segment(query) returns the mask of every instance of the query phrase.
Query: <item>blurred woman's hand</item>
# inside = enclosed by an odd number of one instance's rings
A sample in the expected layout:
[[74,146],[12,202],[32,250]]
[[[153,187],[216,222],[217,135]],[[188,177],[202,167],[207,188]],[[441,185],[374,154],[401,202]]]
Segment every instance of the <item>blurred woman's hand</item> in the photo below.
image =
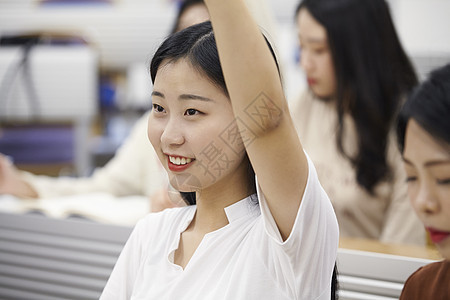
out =
[[0,154],[0,194],[10,194],[17,197],[22,198],[36,198],[38,197],[37,193],[21,176],[18,170],[6,156]]

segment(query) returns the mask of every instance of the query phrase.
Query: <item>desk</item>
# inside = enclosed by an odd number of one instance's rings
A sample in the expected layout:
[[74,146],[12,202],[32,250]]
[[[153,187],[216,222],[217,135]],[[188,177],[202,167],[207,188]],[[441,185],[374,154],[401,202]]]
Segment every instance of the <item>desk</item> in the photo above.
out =
[[98,222],[99,224],[108,225],[132,227],[142,218],[150,212],[150,202],[146,196],[135,196],[117,197],[104,193],[90,193],[68,196],[64,196],[52,198],[30,199],[21,199],[8,195],[0,195],[0,212],[14,214],[20,215],[35,214],[41,214],[53,219],[64,219],[76,217],[76,218],[83,217],[92,221]]
[[382,243],[378,241],[374,240],[352,238],[348,238],[340,237],[339,248],[371,252],[375,252],[380,253],[393,255],[404,256],[419,258],[434,260],[441,260],[442,258],[436,248],[428,246],[420,246],[400,244],[392,244]]

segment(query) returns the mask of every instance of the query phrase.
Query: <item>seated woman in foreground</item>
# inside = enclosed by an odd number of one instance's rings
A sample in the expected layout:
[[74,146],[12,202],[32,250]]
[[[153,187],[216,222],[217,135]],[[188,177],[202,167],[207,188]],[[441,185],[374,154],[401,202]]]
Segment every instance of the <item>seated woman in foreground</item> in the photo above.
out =
[[206,0],[212,22],[195,25],[171,36],[159,47],[151,62],[150,71],[154,86],[152,99],[153,110],[149,118],[149,138],[168,174],[172,186],[183,192],[195,192],[195,205],[170,209],[149,215],[138,223],[123,250],[100,299],[330,299],[332,292],[332,277],[338,245],[338,226],[332,206],[318,180],[313,164],[304,152],[290,116],[273,54],[242,0]]
[[411,275],[406,282],[400,299],[408,300],[421,299],[450,299],[450,64],[432,72],[428,80],[418,87],[401,110],[398,127],[398,135],[400,148],[403,154],[404,165],[407,173],[408,191],[411,203],[416,213],[429,233],[432,241],[444,259],[443,261],[433,263],[421,268]]

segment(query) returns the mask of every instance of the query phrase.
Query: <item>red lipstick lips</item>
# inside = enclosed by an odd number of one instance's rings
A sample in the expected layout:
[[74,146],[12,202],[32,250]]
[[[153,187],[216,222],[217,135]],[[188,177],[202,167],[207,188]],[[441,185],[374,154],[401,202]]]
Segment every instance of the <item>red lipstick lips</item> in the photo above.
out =
[[441,242],[445,239],[450,236],[450,232],[448,232],[437,230],[429,227],[425,229],[427,229],[430,235],[430,237],[433,243],[437,244]]
[[[190,167],[194,159],[191,160],[191,162],[184,164],[175,164],[170,161],[170,157],[174,158],[180,157],[178,156],[169,156],[168,154],[167,158],[169,171],[170,170],[174,172],[179,172],[183,171],[189,167]],[[180,158],[182,158],[181,156]]]
[[308,85],[310,85],[311,86],[317,84],[317,80],[310,78],[307,79]]

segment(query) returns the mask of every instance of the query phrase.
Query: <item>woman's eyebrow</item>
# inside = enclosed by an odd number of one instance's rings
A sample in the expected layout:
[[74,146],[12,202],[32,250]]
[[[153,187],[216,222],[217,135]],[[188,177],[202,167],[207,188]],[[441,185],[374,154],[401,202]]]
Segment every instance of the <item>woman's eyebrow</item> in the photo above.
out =
[[450,164],[450,160],[443,159],[441,160],[435,160],[426,162],[425,165],[427,167],[429,167],[437,165]]
[[161,93],[157,91],[153,91],[151,95],[153,96],[162,97],[160,98],[165,98],[164,94]]
[[322,37],[314,37],[308,36],[304,37],[299,34],[298,35],[298,39],[303,41],[315,44],[325,44],[327,43],[327,39]]
[[[436,159],[438,160],[433,160],[425,162],[424,166],[426,167],[430,167],[438,165],[446,164],[450,164],[450,160],[442,159]],[[404,157],[403,158],[403,162],[409,165],[413,165],[413,163]]]
[[179,100],[195,100],[206,101],[210,101],[214,102],[214,100],[213,99],[201,96],[192,94],[183,94],[179,96]]

